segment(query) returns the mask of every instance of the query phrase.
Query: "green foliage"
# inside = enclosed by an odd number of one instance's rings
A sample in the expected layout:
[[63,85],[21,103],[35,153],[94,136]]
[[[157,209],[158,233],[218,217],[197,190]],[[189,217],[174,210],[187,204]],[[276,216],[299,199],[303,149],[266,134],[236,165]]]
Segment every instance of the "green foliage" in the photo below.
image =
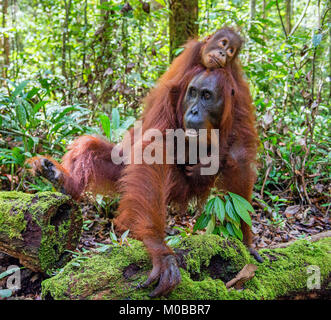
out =
[[53,90],[46,79],[40,79],[37,81],[25,80],[17,84],[7,80],[9,93],[0,93],[0,122],[1,126],[0,131],[0,164],[7,168],[8,172],[13,176],[19,167],[23,167],[26,159],[36,155],[37,151],[42,152],[63,155],[68,140],[74,136],[88,132],[90,129],[84,125],[91,110],[85,108],[80,105],[62,106],[55,102],[51,103],[49,99]]
[[178,230],[180,232],[177,234],[172,236],[168,236],[165,238],[166,244],[172,247],[177,245],[182,239],[186,238],[191,235],[192,232],[191,232],[190,228],[186,227],[187,228],[183,228],[176,226],[172,229]]
[[110,238],[114,246],[120,246],[129,245],[128,240],[127,238],[130,230],[126,230],[121,236],[122,237],[118,238],[117,237],[114,231],[110,231]]
[[240,226],[240,221],[241,219],[247,223],[251,228],[252,224],[249,212],[253,213],[254,209],[248,201],[239,195],[229,192],[228,195],[223,195],[219,194],[211,196],[208,200],[204,208],[203,212],[197,220],[192,231],[202,230],[206,228],[206,234],[219,234],[225,236],[225,237],[232,236],[242,240],[243,236]]
[[103,131],[106,136],[110,141],[114,142],[118,142],[122,139],[124,134],[134,123],[136,119],[132,116],[127,116],[124,120],[124,118],[120,119],[120,114],[118,108],[113,108],[112,113],[112,117],[111,121],[110,118],[105,114],[101,114],[99,117]]

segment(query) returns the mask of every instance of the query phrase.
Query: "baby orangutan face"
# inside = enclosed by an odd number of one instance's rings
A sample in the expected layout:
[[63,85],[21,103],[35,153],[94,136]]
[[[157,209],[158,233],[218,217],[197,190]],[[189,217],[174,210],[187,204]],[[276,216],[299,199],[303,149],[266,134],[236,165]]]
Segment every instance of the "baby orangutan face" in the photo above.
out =
[[243,41],[239,35],[230,28],[223,28],[215,33],[206,43],[202,49],[202,54],[201,61],[204,66],[209,69],[222,68],[231,63],[237,55],[241,48]]

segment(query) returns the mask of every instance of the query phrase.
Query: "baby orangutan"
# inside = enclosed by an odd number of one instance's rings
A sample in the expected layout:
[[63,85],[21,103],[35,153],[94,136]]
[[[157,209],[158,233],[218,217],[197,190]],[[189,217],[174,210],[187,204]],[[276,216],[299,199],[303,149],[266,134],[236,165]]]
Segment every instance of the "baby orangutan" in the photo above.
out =
[[237,56],[241,48],[243,41],[241,37],[235,31],[230,28],[223,28],[218,30],[215,34],[208,38],[205,44],[202,48],[201,55],[201,63],[208,69],[223,68],[231,63]]

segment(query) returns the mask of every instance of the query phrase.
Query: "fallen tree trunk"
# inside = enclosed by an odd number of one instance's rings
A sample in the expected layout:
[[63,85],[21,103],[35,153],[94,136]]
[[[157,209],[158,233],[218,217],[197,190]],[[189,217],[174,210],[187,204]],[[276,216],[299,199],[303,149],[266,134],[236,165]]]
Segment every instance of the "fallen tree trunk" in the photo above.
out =
[[80,210],[70,197],[57,192],[43,192],[36,194],[30,194],[11,191],[13,192],[0,192],[0,251],[19,259],[21,264],[35,271],[39,271],[47,273],[60,266],[66,261],[70,254],[67,250],[74,250],[78,243],[80,237],[82,224],[82,216]]
[[[314,243],[304,240],[299,240],[287,248],[265,249],[259,251],[260,255],[264,258],[264,262],[260,264],[255,261],[241,242],[235,239],[225,239],[215,235],[199,235],[185,238],[175,250],[181,268],[182,282],[167,298],[172,299],[275,299],[289,294],[293,292],[307,291],[308,278],[312,276],[307,268],[312,265],[319,268],[321,282],[327,279],[331,271],[331,258],[330,254],[331,238],[322,239]],[[126,299],[130,300],[145,299],[150,299],[148,295],[152,288],[142,289],[136,289],[138,284],[145,280],[152,266],[145,249],[141,242],[129,239],[130,246],[109,246],[108,249],[102,248],[102,252],[89,252],[74,259],[66,265],[62,272],[42,282],[42,295],[44,299]],[[233,288],[227,288],[231,282],[245,266],[253,271],[243,284],[244,290],[237,290]]]

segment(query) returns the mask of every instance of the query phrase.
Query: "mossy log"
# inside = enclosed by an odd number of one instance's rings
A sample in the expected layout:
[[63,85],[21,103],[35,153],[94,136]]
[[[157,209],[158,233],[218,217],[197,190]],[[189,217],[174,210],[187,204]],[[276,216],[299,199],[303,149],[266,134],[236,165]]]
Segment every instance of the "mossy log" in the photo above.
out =
[[70,254],[67,250],[74,250],[78,243],[80,237],[82,225],[82,217],[81,212],[77,205],[71,200],[71,197],[55,192],[43,192],[36,194],[30,194],[19,192],[0,192],[0,251],[19,259],[21,264],[33,270],[48,273],[62,265],[66,261]]
[[[166,299],[211,299],[215,300],[224,299],[273,299],[287,295],[293,292],[303,292],[307,290],[307,278],[312,275],[306,272],[309,265],[319,266],[321,282],[328,278],[331,271],[331,238],[326,238],[314,243],[304,240],[299,240],[288,247],[270,250],[266,249],[258,251],[265,260],[260,265],[249,254],[247,250],[241,242],[235,239],[225,239],[215,235],[201,235],[185,238],[175,249],[181,269],[182,282]],[[152,288],[142,289],[137,289],[137,285],[146,279],[151,267],[150,260],[142,243],[138,241],[129,239],[130,246],[111,246],[102,253],[90,252],[74,259],[63,268],[62,272],[42,282],[42,298],[47,299],[66,299],[70,300],[87,299],[126,299],[131,300],[150,299],[148,295]],[[225,284],[235,276],[246,265],[252,263],[258,266],[253,278],[244,283],[244,290],[227,289]]]

